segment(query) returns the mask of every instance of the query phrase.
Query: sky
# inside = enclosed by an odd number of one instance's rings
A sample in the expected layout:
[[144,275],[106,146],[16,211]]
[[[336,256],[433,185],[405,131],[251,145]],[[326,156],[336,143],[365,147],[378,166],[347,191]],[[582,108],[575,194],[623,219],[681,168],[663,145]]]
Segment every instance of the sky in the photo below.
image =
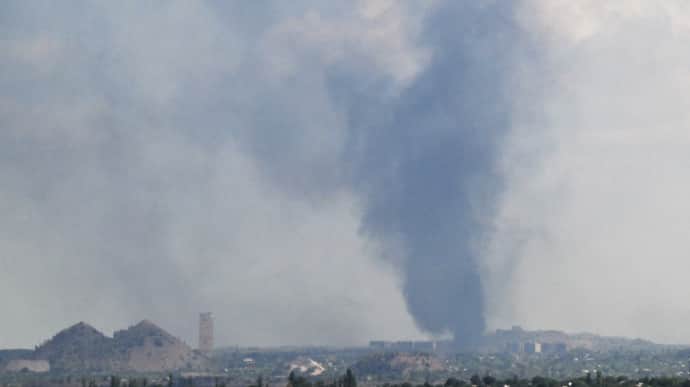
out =
[[0,347],[32,347],[69,325],[83,320],[108,334],[148,318],[195,346],[198,312],[213,311],[218,345],[363,344],[372,339],[416,339],[454,336],[460,345],[472,344],[484,331],[514,325],[646,338],[666,343],[690,343],[687,231],[690,227],[690,56],[690,6],[681,0],[478,1],[278,1],[60,2],[16,0],[0,3],[0,329]]

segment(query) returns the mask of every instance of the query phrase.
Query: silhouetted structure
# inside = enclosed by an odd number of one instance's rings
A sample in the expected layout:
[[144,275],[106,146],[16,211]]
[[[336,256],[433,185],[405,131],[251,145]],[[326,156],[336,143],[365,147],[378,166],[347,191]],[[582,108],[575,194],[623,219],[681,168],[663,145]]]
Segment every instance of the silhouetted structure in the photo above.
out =
[[213,317],[212,313],[208,312],[209,313],[201,313],[199,321],[199,340],[198,349],[202,352],[208,353],[212,351],[214,344],[214,326]]

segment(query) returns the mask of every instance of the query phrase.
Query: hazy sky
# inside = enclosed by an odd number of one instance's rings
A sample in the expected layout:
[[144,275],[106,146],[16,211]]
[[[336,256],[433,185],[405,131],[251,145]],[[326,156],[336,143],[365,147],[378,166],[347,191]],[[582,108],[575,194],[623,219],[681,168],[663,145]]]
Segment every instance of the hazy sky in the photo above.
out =
[[0,347],[32,346],[81,319],[108,333],[148,318],[194,345],[198,311],[215,312],[218,344],[361,344],[371,339],[417,338],[454,332],[468,341],[483,330],[513,325],[643,337],[666,342],[690,342],[690,289],[685,278],[690,270],[690,151],[690,7],[685,0],[555,1],[286,1],[52,2],[16,0],[0,2],[0,332]]

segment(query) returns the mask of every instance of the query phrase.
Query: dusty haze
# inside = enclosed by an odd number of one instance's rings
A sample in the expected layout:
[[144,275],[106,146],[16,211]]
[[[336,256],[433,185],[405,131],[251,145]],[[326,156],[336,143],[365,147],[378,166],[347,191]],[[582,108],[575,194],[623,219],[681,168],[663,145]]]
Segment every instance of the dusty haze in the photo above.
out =
[[513,324],[645,337],[667,342],[690,342],[687,272],[690,178],[690,54],[690,8],[682,1],[611,1],[459,2],[404,2],[354,1],[110,3],[17,1],[0,4],[0,292],[2,304],[0,347],[31,346],[80,319],[108,332],[147,317],[194,345],[197,312],[213,310],[220,344],[361,344],[372,338],[412,338],[453,333],[461,344],[473,342],[484,330]]

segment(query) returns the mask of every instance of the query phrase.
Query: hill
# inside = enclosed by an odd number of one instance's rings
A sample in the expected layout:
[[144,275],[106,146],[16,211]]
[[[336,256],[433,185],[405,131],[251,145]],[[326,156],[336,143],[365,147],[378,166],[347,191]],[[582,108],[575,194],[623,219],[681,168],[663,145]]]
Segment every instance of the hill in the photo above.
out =
[[485,345],[486,349],[490,352],[500,352],[506,350],[511,344],[522,343],[535,342],[548,345],[560,344],[565,348],[569,350],[578,349],[582,349],[600,352],[615,351],[649,351],[660,350],[669,348],[669,346],[657,344],[647,340],[604,336],[588,333],[582,333],[570,334],[565,332],[553,330],[540,330],[530,331],[516,326],[509,330],[498,330],[494,333],[486,336]]
[[33,359],[48,360],[53,370],[60,371],[121,372],[165,372],[175,370],[196,370],[203,369],[207,361],[205,357],[194,351],[183,342],[149,321],[145,320],[127,329],[116,332],[112,339],[85,323],[81,322],[62,331],[36,349],[31,356]]
[[76,369],[100,371],[108,369],[113,356],[111,339],[86,323],[81,322],[61,331],[34,351],[33,359],[49,360],[52,369],[64,370]]
[[178,339],[149,321],[145,320],[126,330],[119,331],[114,334],[114,347],[117,353],[125,355],[125,361],[124,368],[139,372],[158,372],[162,370],[176,370],[180,369],[197,370],[204,368],[207,359],[203,356]]

